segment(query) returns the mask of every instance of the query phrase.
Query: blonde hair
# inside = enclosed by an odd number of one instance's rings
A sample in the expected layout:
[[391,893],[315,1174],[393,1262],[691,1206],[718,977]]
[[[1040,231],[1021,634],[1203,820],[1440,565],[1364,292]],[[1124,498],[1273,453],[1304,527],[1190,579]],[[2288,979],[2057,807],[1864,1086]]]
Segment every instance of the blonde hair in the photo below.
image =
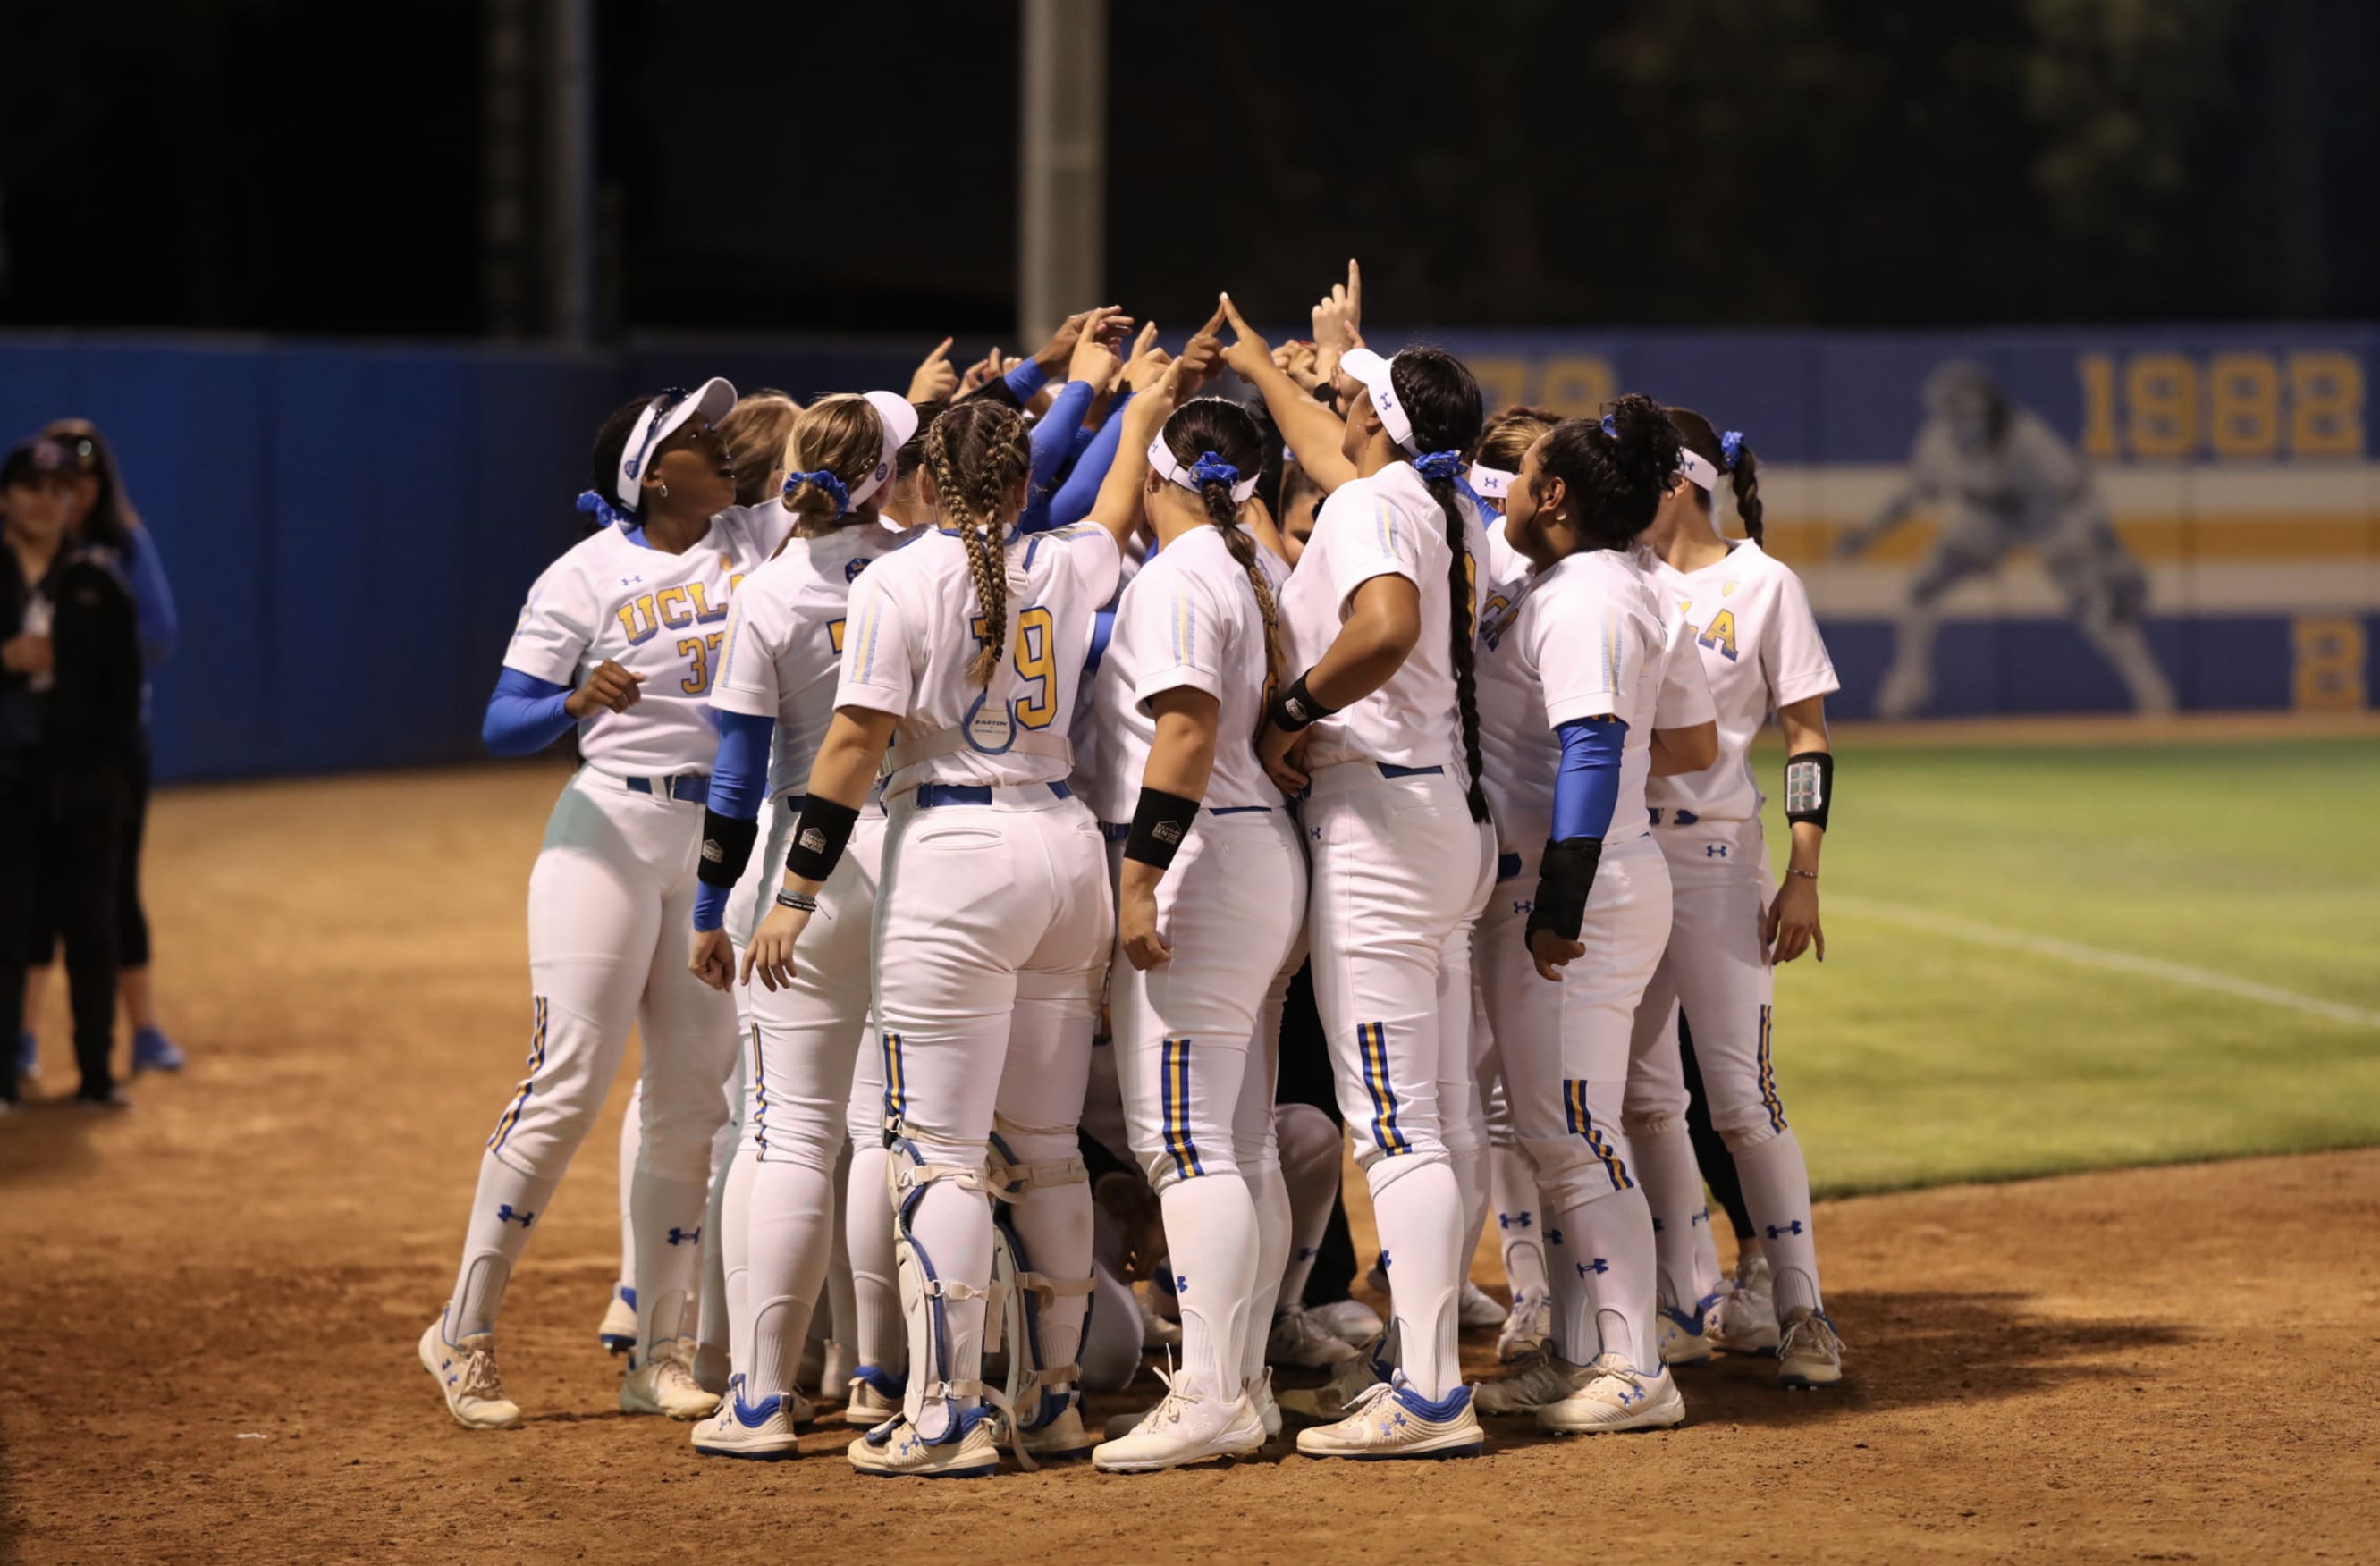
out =
[[738,505],[755,505],[771,497],[771,479],[779,470],[788,434],[800,407],[786,393],[765,388],[740,398],[718,427],[734,476]]
[[[872,476],[882,459],[883,427],[873,405],[858,395],[840,395],[821,399],[792,420],[783,448],[783,465],[787,474],[829,471],[844,486],[846,495]],[[853,507],[839,502],[828,488],[814,481],[802,481],[787,492],[783,503],[795,517],[795,532],[811,537],[876,514],[874,495],[866,504]]]
[[1549,408],[1516,404],[1490,417],[1484,426],[1475,460],[1486,467],[1518,474],[1530,446],[1561,421],[1560,416]]
[[1024,421],[1015,411],[988,397],[960,402],[933,422],[928,435],[924,460],[936,483],[939,508],[959,534],[967,552],[970,570],[985,625],[982,644],[969,666],[969,678],[987,689],[1005,649],[1007,631],[1003,553],[1010,492],[1031,472],[1031,450]]

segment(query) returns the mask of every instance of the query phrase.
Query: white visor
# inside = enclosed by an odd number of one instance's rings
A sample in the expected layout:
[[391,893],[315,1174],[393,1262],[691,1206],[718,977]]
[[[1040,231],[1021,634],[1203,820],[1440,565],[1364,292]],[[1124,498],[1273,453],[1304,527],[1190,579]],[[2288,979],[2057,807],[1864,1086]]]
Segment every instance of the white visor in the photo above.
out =
[[708,425],[715,425],[734,408],[738,392],[726,379],[712,377],[690,394],[673,397],[667,394],[648,407],[630,430],[616,477],[615,498],[632,512],[640,505],[640,479],[649,467],[654,451],[673,433],[698,415]]
[[868,478],[851,488],[849,503],[854,509],[867,501],[892,479],[899,451],[915,434],[919,421],[916,407],[901,395],[881,390],[863,394],[879,417],[882,433],[881,459]]
[[1481,497],[1500,500],[1506,496],[1516,477],[1512,472],[1475,463],[1468,470],[1467,480],[1473,491]]
[[[1203,486],[1189,468],[1183,467],[1166,445],[1161,431],[1152,441],[1148,452],[1148,461],[1160,478],[1195,493],[1202,493]],[[1234,480],[1230,492],[1234,504],[1245,504],[1256,492],[1259,475],[1251,473]]]
[[1699,454],[1682,446],[1680,449],[1681,467],[1685,477],[1706,492],[1716,492],[1720,482],[1720,470]]
[[1341,370],[1362,384],[1368,393],[1385,431],[1401,448],[1417,454],[1411,423],[1394,391],[1390,361],[1366,347],[1344,353],[1340,362]]

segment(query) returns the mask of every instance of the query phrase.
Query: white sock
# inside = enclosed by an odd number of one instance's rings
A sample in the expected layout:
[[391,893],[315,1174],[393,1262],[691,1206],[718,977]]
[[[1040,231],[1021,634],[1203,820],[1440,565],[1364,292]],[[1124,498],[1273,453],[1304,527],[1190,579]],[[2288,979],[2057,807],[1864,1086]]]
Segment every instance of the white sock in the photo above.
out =
[[[923,1382],[980,1379],[984,1317],[993,1255],[993,1229],[989,1196],[946,1179],[930,1183],[917,1197],[908,1232],[922,1281],[929,1278],[966,1285],[973,1293],[966,1298],[923,1299],[906,1319],[911,1394],[917,1431],[929,1439],[943,1435],[963,1407],[973,1407],[978,1400],[923,1399],[920,1390]],[[982,1147],[957,1147],[920,1140],[912,1144],[920,1161],[970,1167],[983,1158]],[[939,1312],[949,1354],[947,1362],[937,1361],[931,1322]]]
[[1633,1166],[1652,1215],[1657,1252],[1659,1304],[1670,1309],[1690,1314],[1715,1284],[1715,1249],[1710,1250],[1712,1273],[1702,1272],[1702,1256],[1707,1245],[1708,1216],[1704,1189],[1688,1131],[1682,1120],[1663,1116],[1629,1119],[1626,1127],[1633,1156]]
[[1649,1376],[1659,1369],[1656,1301],[1658,1282],[1651,1214],[1641,1189],[1633,1186],[1584,1202],[1565,1211],[1560,1220],[1581,1291],[1571,1302],[1566,1343],[1579,1352],[1562,1356],[1577,1364],[1588,1364],[1599,1354],[1618,1354]]
[[[731,1234],[722,1220],[726,1195],[736,1168],[743,1160],[735,1138],[729,1141],[724,1156],[714,1164],[703,1223],[702,1267],[698,1312],[698,1353],[706,1357],[717,1356],[732,1363],[732,1319],[728,1297],[728,1273],[731,1246],[741,1246],[744,1237],[741,1232]],[[724,1128],[733,1139],[734,1126]]]
[[747,1299],[752,1317],[752,1361],[747,1375],[747,1401],[755,1406],[769,1397],[798,1391],[798,1371],[818,1293],[825,1274],[832,1244],[832,1177],[808,1163],[774,1158],[759,1160],[750,1186]]
[[[1025,1253],[1019,1266],[1053,1281],[1089,1280],[1093,1273],[1092,1200],[1087,1179],[1061,1184],[1034,1185],[1009,1207],[1008,1220]],[[1038,1359],[1044,1366],[1077,1364],[1088,1294],[1056,1293],[1038,1306]],[[1060,1162],[1077,1155],[1077,1144],[1073,1134],[1004,1133],[1002,1137],[1015,1162],[1029,1165]],[[1036,1417],[1034,1411],[1019,1408],[1019,1420],[1029,1422]]]
[[1246,1182],[1234,1174],[1196,1176],[1173,1181],[1160,1195],[1183,1330],[1182,1365],[1193,1386],[1211,1396],[1229,1396],[1239,1390],[1259,1247],[1258,1217]]
[[820,1315],[825,1317],[827,1340],[849,1349],[853,1346],[856,1326],[856,1285],[849,1258],[845,1229],[852,1150],[846,1137],[837,1157],[830,1213],[832,1230]]
[[621,1242],[619,1286],[628,1291],[636,1288],[635,1250],[632,1200],[633,1179],[641,1141],[641,1106],[642,1086],[640,1081],[634,1085],[623,1117],[619,1141],[618,1197]]
[[697,1293],[702,1262],[702,1234],[709,1196],[709,1182],[670,1179],[641,1169],[634,1176],[631,1197],[635,1211],[638,1328],[638,1364],[645,1362],[659,1342],[695,1334]]
[[1490,1206],[1497,1222],[1504,1271],[1514,1301],[1528,1293],[1545,1294],[1549,1283],[1543,1240],[1544,1220],[1539,1205],[1534,1168],[1524,1151],[1516,1147],[1490,1146],[1488,1156]]
[[1276,1310],[1300,1306],[1340,1189],[1343,1156],[1342,1130],[1319,1109],[1304,1103],[1277,1106],[1275,1123],[1281,1167],[1290,1213],[1288,1257],[1276,1298]]
[[886,1153],[880,1144],[854,1147],[847,1183],[844,1233],[854,1282],[855,1304],[852,1348],[857,1363],[900,1376],[907,1364],[905,1329],[894,1260],[894,1220],[886,1182]]
[[1243,1384],[1254,1382],[1264,1374],[1269,1326],[1278,1306],[1291,1247],[1292,1209],[1285,1181],[1279,1164],[1269,1161],[1245,1176],[1254,1208],[1257,1224],[1257,1256],[1254,1292],[1245,1322],[1239,1374]]
[[525,1176],[490,1152],[484,1154],[468,1221],[462,1260],[449,1304],[445,1330],[449,1340],[457,1341],[469,1334],[493,1332],[511,1272],[537,1223],[543,1220],[559,1179]]
[[[731,1375],[744,1374],[748,1387],[752,1365],[752,1315],[749,1303],[750,1196],[759,1159],[751,1148],[740,1147],[723,1173],[712,1222],[717,1225],[722,1272],[722,1296],[726,1325]],[[703,1324],[706,1340],[710,1335],[709,1297],[706,1290]],[[707,1230],[705,1246],[709,1251],[710,1235]]]
[[1467,1254],[1462,1191],[1453,1170],[1444,1162],[1419,1162],[1407,1156],[1389,1156],[1376,1160],[1368,1171],[1378,1231],[1388,1270],[1392,1306],[1400,1331],[1400,1365],[1414,1390],[1425,1400],[1443,1400],[1462,1381],[1459,1359],[1459,1298]]
[[1575,1237],[1560,1213],[1544,1213],[1545,1261],[1551,1304],[1549,1347],[1556,1357],[1567,1364],[1585,1366],[1596,1357],[1597,1339],[1592,1329],[1593,1313],[1589,1305],[1574,1244]]
[[1754,1229],[1773,1271],[1775,1301],[1779,1318],[1796,1306],[1823,1311],[1806,1170],[1795,1135],[1790,1127],[1754,1146],[1730,1146]]

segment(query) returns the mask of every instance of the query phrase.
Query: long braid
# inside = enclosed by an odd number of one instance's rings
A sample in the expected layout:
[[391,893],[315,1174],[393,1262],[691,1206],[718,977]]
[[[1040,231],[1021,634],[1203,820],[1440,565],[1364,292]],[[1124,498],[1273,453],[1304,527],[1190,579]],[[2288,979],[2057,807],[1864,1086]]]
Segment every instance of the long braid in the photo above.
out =
[[1475,672],[1475,595],[1473,581],[1475,567],[1466,546],[1463,521],[1452,479],[1425,480],[1444,515],[1450,559],[1451,646],[1468,783],[1466,798],[1473,819],[1483,822],[1489,818],[1481,783],[1483,766]]
[[[985,626],[969,669],[970,679],[987,689],[1006,647],[1007,612],[1000,511],[1016,477],[1030,460],[1029,445],[1013,411],[986,401],[953,409],[934,422],[928,431],[924,459],[935,480],[940,505],[952,517],[967,554],[970,572]],[[978,426],[985,426],[980,468],[972,484],[963,477],[961,457],[952,448],[975,434]]]
[[1238,509],[1228,486],[1218,480],[1201,485],[1200,495],[1208,512],[1232,556],[1247,576],[1262,622],[1267,670],[1266,702],[1281,687],[1282,657],[1278,628],[1278,611],[1270,579],[1259,563],[1255,540],[1238,522]]
[[1732,483],[1737,513],[1748,537],[1756,544],[1764,543],[1763,504],[1758,494],[1757,461],[1754,454],[1747,445],[1742,449],[1732,475]]

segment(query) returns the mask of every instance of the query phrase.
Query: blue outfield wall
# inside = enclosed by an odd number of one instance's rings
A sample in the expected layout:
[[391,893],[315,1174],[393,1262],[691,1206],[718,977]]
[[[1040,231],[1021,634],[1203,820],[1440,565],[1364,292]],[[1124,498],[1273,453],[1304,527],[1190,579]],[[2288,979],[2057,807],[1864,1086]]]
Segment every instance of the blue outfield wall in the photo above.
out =
[[[2147,653],[2182,708],[2362,708],[2380,683],[2380,467],[2369,458],[2367,391],[2380,369],[2380,329],[2283,326],[1909,334],[1442,333],[1429,335],[1467,358],[1493,407],[1522,400],[1587,413],[1619,390],[1645,390],[1744,431],[1761,455],[1769,548],[1804,574],[1844,681],[1839,713],[1870,717],[1900,664],[1923,667],[1922,695],[1902,688],[1895,710],[1910,715],[2122,711],[2140,698],[2075,620],[2080,599],[2039,563],[2062,528],[2102,518],[2117,561],[2093,580],[2125,578]],[[0,334],[0,434],[11,438],[58,416],[87,416],[108,432],[171,577],[184,624],[180,653],[155,679],[159,774],[179,780],[414,765],[476,756],[480,711],[525,590],[543,564],[577,537],[587,448],[605,412],[630,395],[712,374],[797,395],[903,383],[924,343],[638,342],[617,353],[577,357],[480,346],[291,344],[262,340]],[[2065,454],[2065,498],[2049,504],[2027,462],[1985,451],[1921,494],[1906,525],[1844,558],[1883,504],[1912,482],[1929,375],[1949,359],[1970,360]],[[1947,532],[1973,566],[1924,612],[1936,625],[1930,661],[1895,657],[1912,621],[1911,587],[1941,557]],[[1376,326],[1375,344],[1395,346],[1408,334]]]

